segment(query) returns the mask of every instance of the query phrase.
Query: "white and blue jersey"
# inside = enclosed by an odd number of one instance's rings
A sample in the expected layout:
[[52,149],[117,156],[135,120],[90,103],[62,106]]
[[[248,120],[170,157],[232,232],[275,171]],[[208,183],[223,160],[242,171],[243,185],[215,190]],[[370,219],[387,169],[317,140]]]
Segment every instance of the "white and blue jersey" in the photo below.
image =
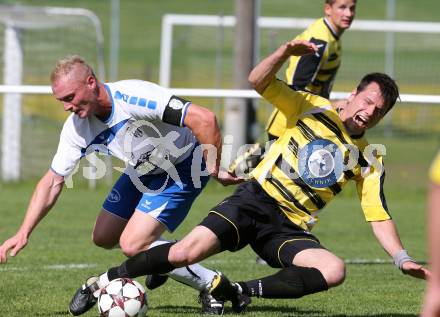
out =
[[[208,180],[208,176],[199,176],[199,185],[195,186],[190,172],[194,151],[197,141],[190,129],[184,127],[185,114],[191,102],[172,95],[170,91],[153,83],[139,80],[125,80],[104,85],[112,100],[112,112],[104,122],[93,115],[83,119],[74,114],[70,115],[63,126],[57,151],[50,167],[57,175],[66,176],[72,173],[81,158],[94,151],[104,152],[120,159],[126,163],[127,170],[118,180],[104,203],[103,209],[128,220],[136,209],[148,213],[172,231],[183,221],[192,203]],[[135,171],[137,181],[127,171]],[[145,193],[145,187],[154,192]],[[203,159],[198,161],[204,167]],[[141,182],[139,187],[135,181]]]
[[180,163],[190,155],[196,141],[195,137],[188,128],[183,127],[183,122],[187,108],[191,103],[174,96],[168,90],[153,83],[137,80],[126,80],[104,85],[112,99],[112,113],[106,121],[102,121],[95,116],[82,119],[72,113],[66,121],[63,127],[57,152],[52,162],[51,168],[56,173],[62,176],[69,175],[83,156],[95,150],[104,151],[126,162],[132,166],[137,167],[149,158],[155,148],[160,145],[162,150],[172,164]]

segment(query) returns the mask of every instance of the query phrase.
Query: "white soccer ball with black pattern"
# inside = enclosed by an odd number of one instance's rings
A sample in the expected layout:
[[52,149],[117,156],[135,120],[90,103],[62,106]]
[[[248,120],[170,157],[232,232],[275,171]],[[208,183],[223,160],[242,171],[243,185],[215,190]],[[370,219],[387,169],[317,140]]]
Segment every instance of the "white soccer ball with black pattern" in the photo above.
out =
[[98,309],[101,317],[144,317],[148,309],[147,302],[147,297],[144,289],[141,284],[134,280],[126,278],[120,278],[111,281],[106,287],[102,289],[98,299]]

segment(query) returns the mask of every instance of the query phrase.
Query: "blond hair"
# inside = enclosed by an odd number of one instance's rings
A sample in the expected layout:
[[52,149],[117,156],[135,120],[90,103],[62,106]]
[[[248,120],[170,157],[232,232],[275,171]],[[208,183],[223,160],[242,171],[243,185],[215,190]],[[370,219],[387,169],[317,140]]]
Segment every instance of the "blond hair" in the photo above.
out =
[[[337,1],[335,0],[325,0],[325,4],[329,4],[331,6]],[[358,1],[355,0],[354,2],[356,3]]]
[[50,77],[51,83],[55,82],[60,78],[67,75],[71,74],[73,70],[77,69],[76,66],[79,66],[84,79],[90,76],[96,77],[92,68],[81,56],[77,55],[70,55],[58,60],[52,72]]

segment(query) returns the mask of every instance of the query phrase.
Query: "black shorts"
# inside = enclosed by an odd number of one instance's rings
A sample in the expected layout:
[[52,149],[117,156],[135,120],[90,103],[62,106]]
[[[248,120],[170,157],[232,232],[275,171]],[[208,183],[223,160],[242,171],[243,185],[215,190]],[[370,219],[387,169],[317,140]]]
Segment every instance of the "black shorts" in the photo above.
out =
[[292,265],[292,261],[296,254],[303,250],[313,248],[324,248],[316,237],[309,232],[304,230],[289,220],[286,215],[282,212],[273,198],[269,196],[255,180],[251,180],[239,185],[233,195],[225,199],[216,206],[200,224],[208,228],[215,233],[221,243],[222,250],[237,251],[249,244],[256,253],[272,267],[286,267]]

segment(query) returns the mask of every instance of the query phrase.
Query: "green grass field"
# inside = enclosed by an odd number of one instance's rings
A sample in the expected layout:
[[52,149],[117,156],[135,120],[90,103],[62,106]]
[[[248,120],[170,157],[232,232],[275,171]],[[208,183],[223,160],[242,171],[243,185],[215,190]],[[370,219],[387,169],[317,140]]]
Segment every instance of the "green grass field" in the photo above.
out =
[[[1,316],[67,316],[66,308],[76,288],[90,275],[103,271],[125,259],[119,250],[105,251],[94,246],[90,240],[94,220],[108,189],[102,184],[94,191],[90,190],[76,178],[73,189],[66,189],[55,208],[32,235],[28,245],[19,256],[0,266],[0,280]],[[352,261],[386,261],[390,260],[375,240],[368,225],[363,218],[353,186],[346,189],[321,215],[321,220],[314,231],[324,245],[349,262],[347,266],[347,280],[343,285],[330,291],[296,300],[271,300],[255,299],[248,312],[249,316],[416,316],[420,309],[425,283],[403,275],[391,263],[377,264],[352,264]],[[391,213],[398,225],[404,244],[412,256],[422,261],[426,261],[425,217],[426,174],[437,145],[435,141],[429,139],[422,142],[400,139],[386,139],[387,148],[386,163],[387,169],[386,190],[387,200]],[[200,315],[196,292],[171,280],[163,288],[148,292],[150,308],[148,316],[195,316]],[[20,223],[34,184],[30,181],[22,184],[0,185],[0,200],[2,204],[2,219],[0,223],[0,241],[13,234]],[[237,253],[224,253],[208,259],[205,264],[209,267],[223,271],[234,280],[249,279],[265,275],[276,271],[268,267],[254,264],[255,255],[247,248]],[[190,215],[172,237],[179,238],[199,222],[209,209],[233,190],[212,182],[196,202]],[[87,316],[97,316],[94,308]],[[372,142],[379,143],[380,139],[372,138]]]
[[[105,251],[93,245],[90,238],[95,218],[109,188],[101,183],[96,190],[89,190],[84,182],[76,178],[74,189],[66,189],[56,206],[31,237],[29,244],[17,257],[0,266],[0,316],[67,316],[67,306],[75,290],[86,278],[121,262],[124,258],[119,250]],[[390,261],[373,236],[362,215],[354,187],[349,187],[323,212],[314,232],[325,246],[347,261],[347,280],[342,286],[323,293],[296,300],[271,300],[255,299],[246,315],[271,317],[344,316],[417,316],[420,309],[425,283],[403,275],[391,263],[373,264],[353,264],[353,262]],[[383,143],[387,144],[385,190],[390,211],[398,225],[403,242],[411,255],[422,262],[427,260],[425,234],[425,201],[428,166],[439,145],[433,134],[438,134],[440,113],[437,106],[424,107],[425,112],[418,112],[404,104],[393,115],[392,124],[403,128],[394,130],[400,137],[383,139],[382,126],[373,131],[372,143]],[[234,1],[230,0],[121,0],[121,41],[119,65],[119,78],[137,78],[154,81],[158,80],[161,19],[164,13],[208,14],[234,15]],[[56,148],[61,119],[65,114],[51,96],[40,97],[28,96],[24,105],[23,155],[26,161],[22,169],[27,181],[19,184],[0,184],[0,243],[14,233],[20,224],[36,180],[28,179],[44,173]],[[398,36],[396,43],[405,58],[396,60],[403,93],[438,93],[439,65],[437,52],[440,45],[430,37],[420,36],[408,38]],[[360,37],[348,33],[344,37],[344,62],[334,89],[350,90],[359,72],[376,71],[375,67],[383,64],[383,37],[365,33]],[[173,86],[190,87],[214,83],[212,72],[216,43],[207,43],[194,37],[189,38],[192,42],[185,42],[186,30],[182,30],[181,45],[176,49],[184,58],[175,60],[176,66],[182,73],[174,79]],[[150,309],[147,316],[200,316],[196,292],[171,280],[164,287],[148,293]],[[250,279],[266,275],[277,271],[266,266],[255,265],[255,255],[247,248],[237,253],[223,253],[205,261],[206,266],[223,271],[233,280]],[[101,20],[105,36],[107,71],[109,67],[110,0],[0,0],[0,4],[26,4],[30,5],[84,7],[94,11]],[[262,0],[261,16],[302,17],[316,18],[321,16],[323,0]],[[211,183],[194,205],[190,215],[172,237],[180,238],[202,219],[209,209],[233,190]],[[440,2],[435,0],[398,0],[395,20],[438,21]],[[384,0],[358,1],[358,19],[384,19],[386,5]],[[263,34],[262,55],[268,54],[271,48],[295,34],[286,30],[275,38],[266,30],[267,35]],[[224,59],[222,88],[231,88],[232,59],[230,55]],[[260,107],[259,118],[263,125],[270,111],[270,107]],[[232,37],[230,32],[226,37],[227,52],[231,50]],[[212,100],[197,99],[193,101],[211,106]],[[189,49],[198,44],[203,48],[196,54]],[[87,316],[98,316],[94,308]],[[190,75],[186,71],[194,69],[198,71]],[[42,74],[44,80],[48,81],[48,74]],[[202,73],[208,73],[210,77],[204,78]],[[199,29],[191,32],[204,32]]]

